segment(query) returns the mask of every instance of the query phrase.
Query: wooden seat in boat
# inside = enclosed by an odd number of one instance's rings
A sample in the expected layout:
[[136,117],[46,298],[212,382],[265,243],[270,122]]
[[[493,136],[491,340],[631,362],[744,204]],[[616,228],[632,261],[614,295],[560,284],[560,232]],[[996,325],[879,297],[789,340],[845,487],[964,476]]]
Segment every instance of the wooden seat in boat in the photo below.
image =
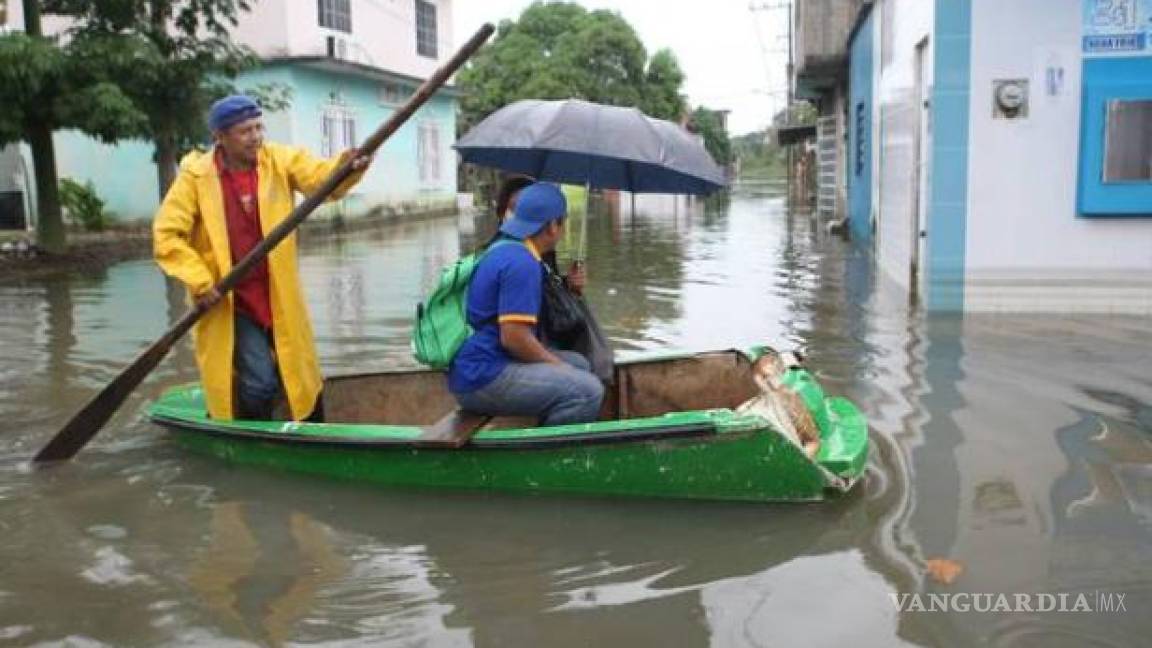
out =
[[482,428],[493,418],[491,415],[483,414],[457,409],[453,409],[432,425],[424,427],[424,434],[415,440],[415,444],[439,447],[458,448],[468,443],[474,434]]

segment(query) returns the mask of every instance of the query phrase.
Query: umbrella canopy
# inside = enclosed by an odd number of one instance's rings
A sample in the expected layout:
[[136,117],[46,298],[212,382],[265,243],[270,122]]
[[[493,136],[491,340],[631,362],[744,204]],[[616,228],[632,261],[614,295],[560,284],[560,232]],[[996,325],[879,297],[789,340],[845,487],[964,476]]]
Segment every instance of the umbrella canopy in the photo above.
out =
[[550,101],[524,100],[509,105],[493,113],[463,136],[454,146],[466,162],[530,176],[541,180],[642,193],[709,194],[726,185],[724,172],[709,155],[700,141],[672,122],[647,117],[637,109],[602,105],[579,100]]

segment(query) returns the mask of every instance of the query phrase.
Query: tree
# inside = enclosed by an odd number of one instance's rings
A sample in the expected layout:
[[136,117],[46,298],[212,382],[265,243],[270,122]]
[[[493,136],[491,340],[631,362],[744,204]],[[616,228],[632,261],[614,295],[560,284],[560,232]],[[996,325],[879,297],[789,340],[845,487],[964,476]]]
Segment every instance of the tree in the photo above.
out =
[[702,135],[704,139],[705,147],[718,164],[725,165],[731,163],[733,159],[731,145],[724,121],[720,112],[704,107],[698,107],[693,112],[691,118],[690,129]]
[[642,101],[641,108],[644,112],[652,116],[675,121],[679,121],[683,114],[687,104],[683,95],[679,92],[684,80],[684,75],[673,52],[667,49],[662,49],[655,52],[649,62],[645,77],[645,95]]
[[575,3],[533,3],[515,21],[503,20],[493,42],[482,49],[458,76],[458,83],[465,94],[461,102],[460,129],[466,130],[500,107],[521,99],[558,99],[577,98],[611,105],[637,106],[653,117],[678,120],[684,111],[684,101],[680,94],[683,75],[673,53],[663,49],[649,59],[643,44],[632,27],[617,13],[605,10],[589,11]]
[[[251,49],[232,42],[229,30],[236,25],[240,12],[250,10],[250,0],[48,0],[44,3],[55,13],[66,15],[78,20],[70,35],[78,42],[117,39],[134,55],[115,71],[118,84],[148,120],[138,135],[153,140],[158,171],[158,189],[162,199],[175,177],[179,155],[207,138],[204,116],[212,101],[236,91],[230,81],[241,72],[257,66],[260,62]],[[288,102],[285,88],[273,86],[256,89],[266,109],[278,109]]]
[[64,45],[42,35],[40,23],[40,3],[36,0],[24,0],[25,32],[0,36],[0,106],[0,145],[23,140],[31,147],[37,191],[37,242],[48,253],[62,253],[66,242],[60,203],[52,132],[61,129],[77,129],[104,142],[111,142],[139,131],[143,124],[143,116],[113,81],[112,69],[124,51],[106,39],[71,41]]
[[774,129],[766,129],[731,138],[733,157],[739,160],[739,171],[742,176],[759,176],[780,175],[786,172],[786,159],[785,150],[776,144],[776,135]]

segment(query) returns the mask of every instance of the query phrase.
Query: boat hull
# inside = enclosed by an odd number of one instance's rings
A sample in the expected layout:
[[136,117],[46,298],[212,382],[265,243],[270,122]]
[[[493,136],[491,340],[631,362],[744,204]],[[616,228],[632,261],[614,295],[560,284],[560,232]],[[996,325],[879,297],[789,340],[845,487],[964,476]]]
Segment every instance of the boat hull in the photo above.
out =
[[820,500],[831,492],[846,490],[851,482],[833,475],[807,459],[790,442],[771,431],[762,429],[644,440],[557,444],[542,448],[485,446],[482,440],[460,449],[415,448],[396,445],[351,445],[339,443],[297,443],[210,433],[173,425],[178,441],[187,448],[234,462],[398,487],[467,489],[753,501]]
[[816,501],[847,491],[863,473],[867,450],[867,425],[862,415],[848,400],[828,398],[824,404],[825,437],[820,454],[813,459],[763,417],[729,408],[676,412],[660,415],[566,426],[482,428],[462,447],[453,448],[423,445],[425,428],[417,425],[325,424],[289,422],[215,421],[205,416],[200,388],[190,384],[170,389],[148,409],[150,418],[173,431],[178,442],[189,449],[238,463],[401,488],[452,489],[744,501]]

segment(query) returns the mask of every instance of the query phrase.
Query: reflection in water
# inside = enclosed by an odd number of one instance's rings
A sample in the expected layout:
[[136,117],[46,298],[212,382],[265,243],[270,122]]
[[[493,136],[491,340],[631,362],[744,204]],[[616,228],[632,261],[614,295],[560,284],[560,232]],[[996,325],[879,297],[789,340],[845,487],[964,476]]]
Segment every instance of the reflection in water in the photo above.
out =
[[237,628],[239,636],[271,645],[280,645],[295,634],[297,624],[314,609],[320,587],[342,577],[347,571],[347,562],[335,553],[326,530],[308,515],[294,511],[286,517],[264,515],[261,510],[234,501],[218,503],[212,511],[211,544],[204,550],[201,560],[189,571],[188,582],[204,600],[207,606]]
[[[768,506],[389,491],[241,468],[184,454],[142,418],[143,406],[164,387],[197,378],[189,345],[181,343],[77,462],[53,471],[30,472],[22,463],[89,397],[184,311],[185,297],[146,260],[121,264],[95,276],[0,284],[0,636],[0,643],[102,642],[113,645],[329,644],[550,645],[986,644],[1143,643],[1152,590],[1152,325],[1135,318],[925,317],[875,269],[871,254],[829,236],[806,213],[785,213],[779,184],[748,183],[723,200],[594,208],[588,222],[589,299],[617,350],[724,348],[764,342],[805,348],[826,389],[859,402],[872,424],[873,452],[861,489],[824,505]],[[399,225],[302,246],[301,268],[324,370],[330,374],[411,366],[408,336],[415,304],[428,292],[442,265],[476,246],[490,218],[461,217]],[[1124,592],[1129,613],[898,612],[888,594],[1095,592]],[[964,570],[950,586],[924,576],[928,559],[955,560]]]

